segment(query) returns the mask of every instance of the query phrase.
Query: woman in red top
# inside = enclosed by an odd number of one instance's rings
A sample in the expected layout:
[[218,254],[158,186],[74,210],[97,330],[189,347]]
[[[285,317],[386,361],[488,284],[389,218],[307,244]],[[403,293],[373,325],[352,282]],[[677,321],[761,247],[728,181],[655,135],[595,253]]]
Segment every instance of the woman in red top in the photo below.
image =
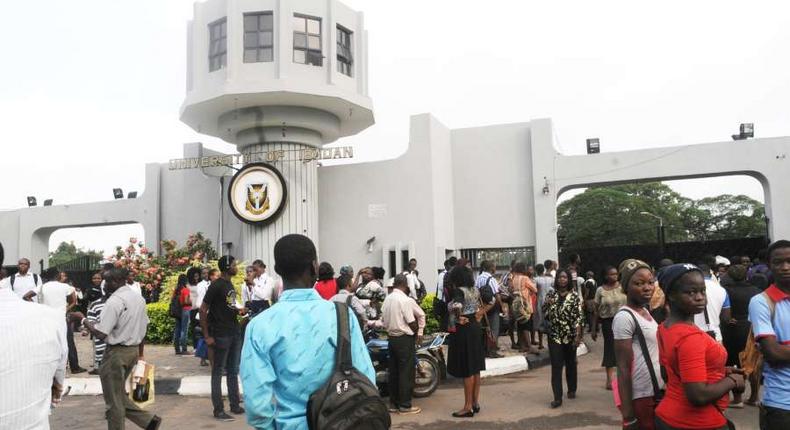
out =
[[319,266],[318,273],[318,281],[316,282],[314,287],[321,297],[326,300],[330,300],[338,291],[336,280],[334,278],[334,270],[330,263],[326,262],[322,262]]
[[187,334],[189,325],[191,305],[192,305],[188,285],[188,279],[185,274],[181,274],[178,278],[176,289],[174,291],[174,296],[177,297],[178,303],[181,307],[181,318],[175,318],[175,324],[173,340],[176,355],[187,355]]
[[666,393],[656,410],[656,430],[688,429],[704,429],[715,430],[728,428],[727,420],[721,411],[727,408],[730,390],[744,390],[743,375],[735,373],[735,369],[725,367],[727,353],[723,346],[694,324],[694,315],[704,311],[707,302],[703,275],[700,269],[690,264],[675,264],[659,271],[659,282],[666,295],[670,308],[670,315],[658,331],[660,363],[668,378]]

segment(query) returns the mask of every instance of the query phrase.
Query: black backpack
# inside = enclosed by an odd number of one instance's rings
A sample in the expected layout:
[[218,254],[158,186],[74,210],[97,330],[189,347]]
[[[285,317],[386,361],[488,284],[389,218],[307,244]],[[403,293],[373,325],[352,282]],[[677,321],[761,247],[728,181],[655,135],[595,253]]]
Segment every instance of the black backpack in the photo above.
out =
[[[9,281],[11,288],[12,291],[14,291],[14,285],[16,278],[17,275],[15,274],[10,277]],[[34,273],[35,274],[32,274],[34,279],[34,283],[37,287],[38,286],[39,280],[38,275]]]
[[376,386],[363,374],[353,367],[351,353],[351,337],[348,313],[348,307],[342,303],[335,303],[338,329],[334,371],[327,382],[310,396],[307,405],[307,413],[308,429],[313,430],[385,430],[390,428],[391,422],[387,407],[382,399]]
[[182,316],[182,307],[179,300],[180,293],[180,289],[178,287],[174,292],[170,302],[169,309],[169,315],[174,318],[180,319]]

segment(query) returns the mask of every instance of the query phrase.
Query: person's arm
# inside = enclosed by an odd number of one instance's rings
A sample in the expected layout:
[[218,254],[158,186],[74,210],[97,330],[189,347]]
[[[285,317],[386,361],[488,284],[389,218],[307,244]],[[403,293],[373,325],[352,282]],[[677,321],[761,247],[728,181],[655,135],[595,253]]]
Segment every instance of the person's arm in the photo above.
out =
[[[248,424],[257,429],[274,429],[275,404],[273,400],[273,386],[276,376],[271,359],[269,346],[265,342],[265,338],[252,337],[256,321],[252,320],[247,328],[242,349],[240,371],[241,380],[243,388],[247,420]],[[356,343],[365,343],[360,339],[353,339],[352,346]],[[350,322],[353,326],[355,318],[351,318]],[[352,339],[356,332],[351,329]],[[361,332],[357,331],[356,335],[361,337]],[[201,307],[201,312],[203,312],[204,303]],[[205,318],[201,317],[201,325]]]
[[731,303],[729,296],[725,288],[725,300],[722,306],[722,309],[720,313],[720,322],[726,324],[730,324],[734,322],[732,320]]
[[766,302],[766,297],[762,294],[752,298],[749,307],[749,319],[752,324],[752,328],[755,338],[759,345],[765,361],[773,366],[790,365],[790,344],[786,345],[780,344],[777,340],[777,336],[773,325],[771,309]]
[[637,429],[638,425],[635,421],[635,414],[632,400],[633,396],[632,365],[634,361],[634,355],[632,347],[635,328],[633,321],[630,317],[621,312],[614,319],[613,323],[614,345],[614,350],[616,359],[618,390],[621,401],[620,410],[623,420],[623,429]]
[[592,339],[597,342],[598,333],[598,329],[599,315],[598,308],[600,304],[602,296],[601,294],[602,290],[602,287],[598,287],[596,290],[593,302],[594,302],[592,313],[591,324],[590,330]]
[[138,346],[138,359],[140,360],[144,360],[144,349],[145,339],[143,339]]
[[30,290],[32,291],[28,291],[23,297],[23,300],[27,301],[32,302],[32,298],[36,296],[37,294],[35,290]]
[[200,318],[200,324],[203,336],[207,346],[213,346],[215,341],[214,338],[209,335],[207,319],[208,313],[208,309],[207,299],[209,298],[208,291],[199,310]]
[[413,306],[414,311],[413,311],[416,318],[418,327],[416,332],[419,339],[424,335],[424,329],[426,325],[426,315],[420,306],[415,303]]
[[677,367],[686,397],[690,403],[696,406],[702,406],[714,403],[731,390],[743,388],[743,376],[731,373],[713,383],[707,383],[706,348],[707,342],[700,336],[707,336],[703,332],[698,334],[686,337],[678,343],[676,357]]
[[571,326],[575,326],[576,335],[574,343],[577,348],[581,343],[583,338],[583,327],[584,317],[583,312],[581,306],[581,299],[578,294],[572,292],[568,294],[576,298],[572,299],[577,302],[574,304],[573,309],[575,313],[575,320]]
[[[355,318],[349,318],[351,335],[351,355],[353,367],[363,374],[374,384],[376,379],[375,372],[366,343],[362,335],[362,330],[358,328],[358,323]],[[253,376],[257,378],[257,374]]]
[[67,300],[67,312],[73,308],[77,303],[77,297],[76,290],[72,289],[71,293],[68,295]]

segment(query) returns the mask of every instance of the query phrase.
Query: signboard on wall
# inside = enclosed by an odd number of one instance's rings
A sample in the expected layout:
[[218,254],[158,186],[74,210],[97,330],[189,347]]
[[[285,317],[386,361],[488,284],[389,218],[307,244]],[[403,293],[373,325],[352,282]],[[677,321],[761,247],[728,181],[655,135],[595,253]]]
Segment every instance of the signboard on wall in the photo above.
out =
[[232,211],[237,218],[246,223],[256,225],[265,225],[275,220],[281,213],[287,200],[287,189],[285,181],[282,175],[274,166],[264,163],[255,163],[247,165],[237,172],[231,180],[228,192],[228,200]]

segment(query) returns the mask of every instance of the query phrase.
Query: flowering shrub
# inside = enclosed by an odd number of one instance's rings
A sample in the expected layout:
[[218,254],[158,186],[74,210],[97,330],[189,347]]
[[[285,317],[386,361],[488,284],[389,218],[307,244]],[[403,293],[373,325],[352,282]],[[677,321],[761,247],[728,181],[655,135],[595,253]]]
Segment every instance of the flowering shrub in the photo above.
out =
[[205,238],[201,232],[193,234],[189,235],[184,247],[179,248],[176,241],[172,240],[166,240],[161,243],[164,253],[164,257],[169,267],[173,270],[181,270],[217,259],[217,254],[210,239]]
[[160,258],[155,257],[143,243],[132,237],[126,247],[116,246],[116,254],[109,257],[109,261],[117,267],[121,267],[130,271],[134,277],[135,281],[139,282],[142,289],[149,292],[159,287],[166,275],[166,268]]

